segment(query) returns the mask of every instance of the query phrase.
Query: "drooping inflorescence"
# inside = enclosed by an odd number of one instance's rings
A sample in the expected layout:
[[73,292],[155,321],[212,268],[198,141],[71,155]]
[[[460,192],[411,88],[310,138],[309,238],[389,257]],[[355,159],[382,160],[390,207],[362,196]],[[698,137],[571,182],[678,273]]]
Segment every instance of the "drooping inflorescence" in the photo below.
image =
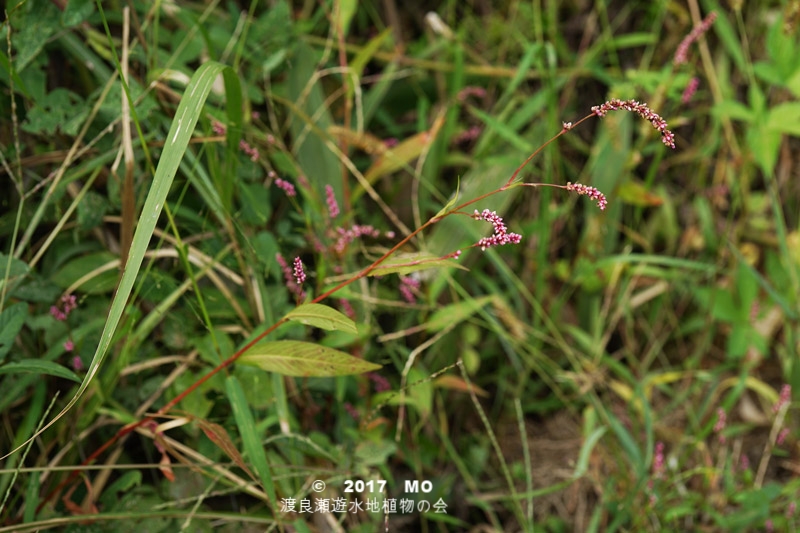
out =
[[605,195],[596,188],[587,186],[579,183],[574,183],[568,182],[565,188],[569,191],[575,192],[580,195],[584,195],[597,202],[598,207],[602,210],[606,209],[607,203]]
[[521,240],[521,235],[514,233],[509,233],[501,217],[494,212],[484,208],[483,212],[474,211],[472,218],[479,220],[483,220],[491,222],[494,228],[494,235],[480,239],[477,244],[483,251],[490,247],[508,244],[518,244]]
[[667,146],[675,149],[674,135],[668,128],[667,122],[659,115],[650,109],[646,103],[641,103],[635,100],[626,100],[612,99],[599,106],[595,106],[591,109],[594,114],[599,117],[604,117],[609,111],[618,110],[624,110],[636,113],[650,122],[656,130],[660,132],[662,136],[662,142]]
[[712,11],[707,15],[705,19],[688,34],[682,41],[677,48],[674,56],[673,63],[676,66],[686,63],[688,55],[688,50],[692,43],[698,40],[711,26],[716,19],[717,13]]

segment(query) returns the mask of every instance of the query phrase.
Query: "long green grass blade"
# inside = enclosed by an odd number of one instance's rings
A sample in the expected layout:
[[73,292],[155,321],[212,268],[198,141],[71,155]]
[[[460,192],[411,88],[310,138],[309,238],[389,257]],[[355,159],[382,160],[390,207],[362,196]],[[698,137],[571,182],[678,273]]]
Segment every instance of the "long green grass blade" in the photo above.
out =
[[[59,414],[31,438],[35,438],[73,407],[99,371],[111,345],[116,330],[120,322],[153,233],[179,165],[194,131],[195,126],[202,113],[203,106],[212,88],[214,82],[220,74],[224,75],[229,120],[234,125],[241,125],[241,92],[238,78],[233,70],[220,63],[212,61],[204,64],[194,74],[179,105],[165,142],[164,148],[134,235],[128,261],[113,299],[101,337],[91,363],[79,388]],[[24,443],[7,454],[3,458],[20,449]]]
[[244,449],[255,470],[259,477],[272,505],[276,503],[276,493],[274,484],[263,446],[256,433],[256,424],[243,390],[241,384],[236,377],[230,376],[226,381],[226,391],[243,443]]

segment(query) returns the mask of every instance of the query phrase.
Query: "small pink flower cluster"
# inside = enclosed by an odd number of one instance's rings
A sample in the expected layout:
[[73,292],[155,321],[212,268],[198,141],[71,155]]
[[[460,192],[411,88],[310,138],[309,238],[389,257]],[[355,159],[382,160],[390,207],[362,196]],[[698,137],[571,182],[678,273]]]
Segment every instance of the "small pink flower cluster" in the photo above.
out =
[[483,220],[491,222],[494,227],[494,234],[489,237],[481,238],[476,245],[481,247],[484,251],[490,247],[508,244],[518,244],[521,240],[521,235],[514,233],[508,233],[502,218],[496,214],[496,212],[485,209],[481,213],[475,210],[472,218],[479,220]]
[[326,185],[325,188],[326,197],[326,201],[328,208],[330,218],[332,219],[339,215],[340,211],[333,189],[331,185]]
[[306,273],[305,275],[303,264],[300,257],[295,257],[293,264],[293,274],[297,285],[301,285],[305,282],[306,278]]
[[746,471],[750,469],[750,463],[749,458],[746,454],[742,453],[740,457],[740,461],[739,466],[741,471]]
[[657,479],[659,479],[663,476],[665,462],[664,459],[664,443],[660,441],[655,444],[654,459],[652,469],[653,476]]
[[700,83],[699,78],[693,76],[685,88],[681,100],[683,104],[688,104],[689,102],[696,92],[698,88]]
[[718,408],[717,413],[717,421],[713,429],[715,433],[719,434],[719,440],[720,444],[724,444],[726,439],[722,432],[726,426],[727,419],[725,410],[721,408]]
[[374,372],[368,374],[369,379],[373,382],[374,386],[376,392],[383,392],[391,390],[391,386],[388,380],[383,376]]
[[789,434],[790,432],[789,428],[785,428],[781,430],[776,439],[776,444],[780,446],[781,445],[783,444],[786,438]]
[[416,299],[414,291],[419,289],[420,285],[420,280],[410,277],[401,277],[400,279],[401,283],[399,289],[399,290],[405,301],[411,304],[416,303]]
[[352,320],[355,320],[356,316],[355,311],[352,306],[348,300],[342,298],[338,300],[339,306],[341,310],[346,316]]
[[603,211],[607,206],[607,201],[605,195],[595,188],[583,185],[579,183],[574,183],[568,182],[565,188],[569,191],[575,192],[580,195],[584,195],[597,202],[598,207]]
[[781,389],[781,390],[778,402],[773,406],[773,412],[776,413],[782,409],[786,405],[790,402],[791,398],[791,385],[787,384],[784,384]]
[[259,152],[257,148],[252,147],[244,140],[240,140],[239,147],[244,153],[250,157],[251,161],[256,162],[259,158]]
[[[279,252],[276,256],[276,259],[283,273],[286,286],[297,298],[302,300],[305,296],[305,293],[300,286],[295,276],[296,274],[288,265],[282,255]],[[297,262],[300,258],[295,258],[295,268]],[[302,262],[300,266],[302,273]]]
[[473,126],[468,129],[464,131],[453,137],[452,144],[460,144],[472,141],[479,137],[482,131],[481,127],[477,126]]
[[69,315],[77,306],[75,295],[70,294],[62,296],[61,301],[64,310],[58,308],[57,306],[51,306],[50,311],[51,315],[58,321],[65,321]]
[[677,66],[686,62],[688,55],[688,50],[692,43],[698,40],[711,26],[716,19],[717,15],[716,12],[712,12],[707,15],[705,19],[688,34],[681,42],[676,50],[673,61],[673,65]]
[[277,187],[281,189],[285,192],[287,196],[292,197],[296,197],[296,191],[294,185],[278,177],[274,182]]
[[599,106],[595,106],[591,108],[592,112],[599,117],[604,117],[609,111],[618,110],[623,110],[633,112],[650,122],[656,130],[660,132],[662,136],[662,142],[667,146],[675,149],[674,135],[668,128],[667,122],[659,115],[650,109],[646,103],[640,103],[635,100],[626,100],[612,99]]
[[477,86],[467,86],[457,93],[457,97],[458,101],[463,102],[468,98],[473,96],[477,98],[483,99],[487,96],[487,92],[485,88]]
[[351,229],[347,230],[340,227],[335,229],[339,236],[334,246],[334,250],[339,254],[344,253],[346,246],[357,238],[363,236],[378,237],[381,233],[372,226],[368,225],[360,226],[355,224]]
[[226,131],[226,127],[221,123],[217,121],[213,121],[212,124],[212,130],[215,134],[220,135],[225,135]]
[[343,406],[344,406],[344,408],[353,419],[358,420],[360,416],[358,410],[349,402],[345,402]]

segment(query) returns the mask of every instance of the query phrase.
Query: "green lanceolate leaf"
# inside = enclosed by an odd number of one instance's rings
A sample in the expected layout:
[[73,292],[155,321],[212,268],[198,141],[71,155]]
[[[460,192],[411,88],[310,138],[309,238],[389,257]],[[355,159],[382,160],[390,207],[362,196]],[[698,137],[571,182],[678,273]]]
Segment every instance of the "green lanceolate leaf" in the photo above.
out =
[[238,359],[238,363],[257,367],[263,370],[296,377],[327,377],[359,374],[380,369],[380,365],[368,362],[340,351],[313,343],[289,340],[284,340],[257,344],[248,350]]
[[425,325],[427,331],[440,331],[448,327],[468,319],[496,297],[492,296],[486,296],[481,298],[467,300],[448,305],[436,311]]
[[454,259],[446,259],[432,254],[424,253],[416,253],[412,254],[399,254],[386,260],[379,266],[369,272],[368,276],[382,276],[396,273],[400,275],[406,275],[416,271],[434,268],[452,267],[467,270],[467,268],[462,266]]
[[0,313],[0,362],[2,362],[9,351],[15,339],[22,328],[28,315],[28,309],[27,304],[23,302],[19,302],[7,308]]
[[304,324],[331,331],[338,330],[345,331],[356,334],[358,333],[355,323],[342,313],[326,305],[312,303],[299,306],[285,316],[286,319],[300,322]]

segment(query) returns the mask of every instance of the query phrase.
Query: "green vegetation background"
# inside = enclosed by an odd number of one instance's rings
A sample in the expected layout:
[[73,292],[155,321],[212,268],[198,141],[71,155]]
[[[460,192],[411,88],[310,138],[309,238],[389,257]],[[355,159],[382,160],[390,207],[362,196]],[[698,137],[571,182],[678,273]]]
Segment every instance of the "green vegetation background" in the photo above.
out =
[[[796,530],[800,466],[797,411],[800,292],[800,66],[797,1],[587,1],[301,2],[28,2],[7,2],[0,59],[0,456],[0,531],[212,531],[713,531]],[[329,308],[296,307],[350,279],[445,207],[456,194],[462,202],[500,188],[529,155],[609,98],[638,99],[665,118],[676,136],[676,150],[668,149],[646,121],[622,110],[583,123],[547,145],[518,176],[525,182],[554,185],[506,190],[473,206],[497,211],[522,243],[483,250],[473,246],[492,226],[458,212],[431,226],[397,251],[403,265],[358,279],[323,301]],[[561,188],[570,181],[596,187],[608,197],[607,210]],[[689,48],[685,64],[673,61],[682,41],[712,11],[718,18]],[[268,343],[198,384],[199,380],[264,332]],[[275,257],[304,263],[308,280],[298,290]],[[319,512],[322,501],[362,502],[363,511]],[[122,429],[173,402],[178,405],[124,436]],[[430,493],[405,493],[406,481],[431,481]],[[384,500],[397,502],[396,512],[384,512]],[[331,193],[342,212],[330,216]],[[461,258],[436,261],[460,249]],[[423,258],[432,269],[408,265]]]

